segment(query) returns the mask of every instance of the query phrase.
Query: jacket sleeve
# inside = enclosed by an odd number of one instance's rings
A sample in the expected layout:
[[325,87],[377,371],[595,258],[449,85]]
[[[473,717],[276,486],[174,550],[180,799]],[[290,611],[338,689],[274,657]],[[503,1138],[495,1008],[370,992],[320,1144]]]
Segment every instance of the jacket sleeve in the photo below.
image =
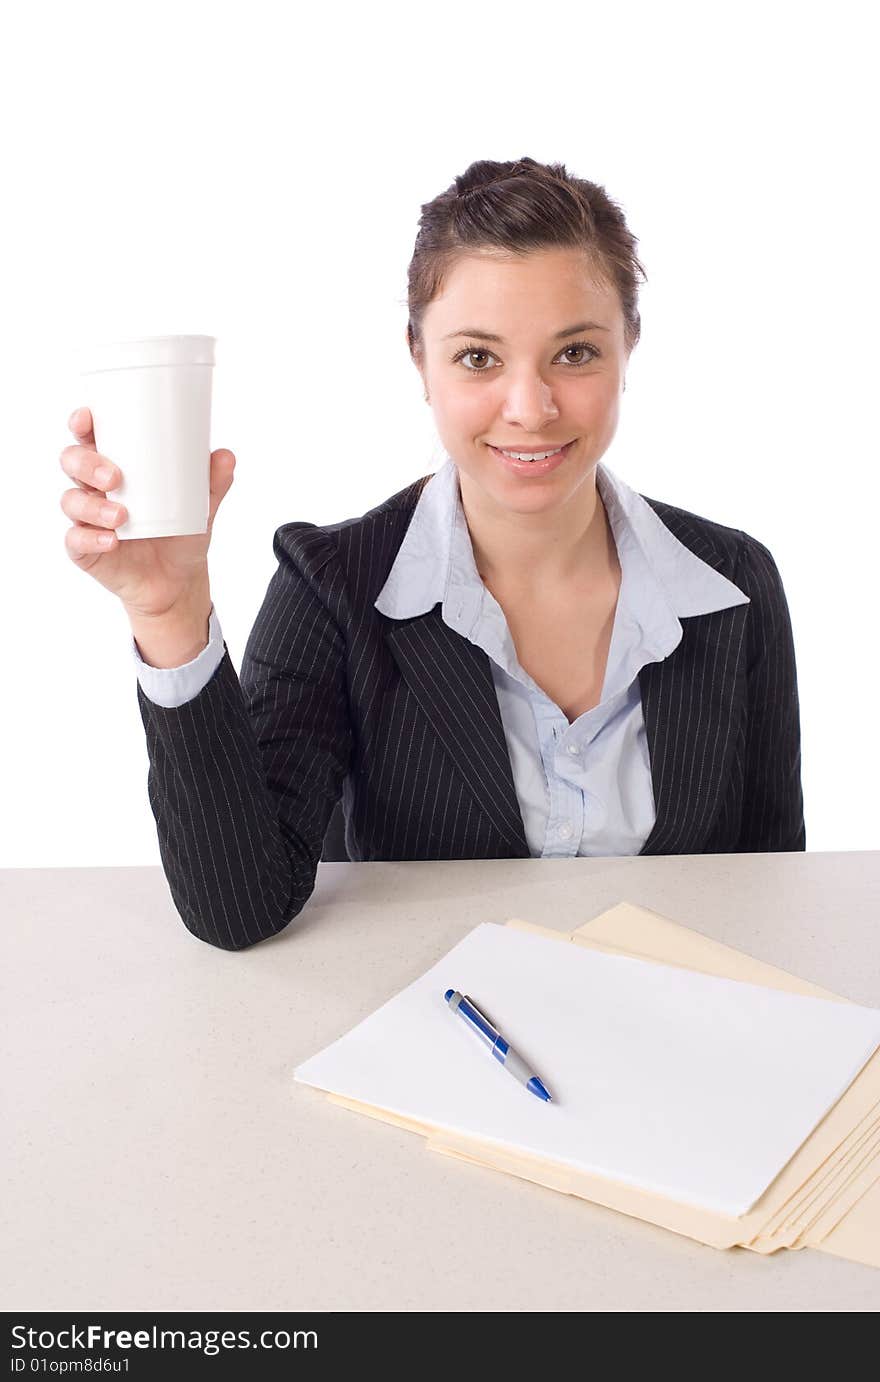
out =
[[736,582],[751,598],[748,625],[747,668],[747,720],[742,823],[736,852],[774,852],[805,851],[806,841],[801,774],[801,744],[796,661],[790,614],[779,570],[768,548],[747,534]]
[[201,940],[227,950],[243,949],[282,930],[302,909],[313,892],[325,831],[349,769],[353,738],[349,720],[344,636],[346,591],[336,554],[336,538],[299,522],[277,530],[273,545],[279,563],[247,642],[238,678],[225,645],[223,659],[202,691],[182,705],[164,708],[137,691],[149,758],[148,793],[157,828],[161,860],[175,906],[187,928]]

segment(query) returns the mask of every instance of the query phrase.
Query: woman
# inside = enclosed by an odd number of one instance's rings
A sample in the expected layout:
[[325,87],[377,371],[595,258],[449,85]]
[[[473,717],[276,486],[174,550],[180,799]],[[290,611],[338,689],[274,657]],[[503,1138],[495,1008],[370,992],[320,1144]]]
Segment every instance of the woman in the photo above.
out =
[[92,433],[62,454],[62,466],[80,482],[61,502],[77,523],[67,536],[71,557],[121,597],[130,619],[150,765],[148,788],[170,891],[186,927],[206,942],[236,950],[279,932],[311,896],[333,810],[342,799],[347,855],[355,860],[476,858],[804,850],[797,673],[789,613],[779,573],[768,549],[745,533],[635,493],[600,462],[615,433],[628,360],[639,336],[637,243],[602,187],[524,158],[515,164],[480,161],[424,208],[409,274],[408,344],[448,456],[444,464],[358,518],[329,525],[289,522],[274,533],[278,563],[236,676],[210,596],[206,554],[215,513],[232,480],[231,452],[213,453],[210,531],[202,536],[95,546],[126,514],[102,519],[99,508],[119,469],[102,479]]

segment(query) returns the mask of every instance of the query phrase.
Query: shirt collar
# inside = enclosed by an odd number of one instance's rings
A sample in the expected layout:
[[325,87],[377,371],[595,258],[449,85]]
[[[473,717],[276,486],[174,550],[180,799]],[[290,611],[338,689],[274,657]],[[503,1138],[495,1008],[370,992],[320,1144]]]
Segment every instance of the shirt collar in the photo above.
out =
[[[681,543],[645,500],[600,462],[594,476],[611,527],[622,571],[622,619],[632,619],[640,631],[640,647],[646,658],[663,659],[682,641],[681,619],[749,603],[749,596]],[[449,456],[424,487],[403,541],[374,606],[390,619],[409,619],[428,612],[441,602],[444,622],[469,638],[480,627],[485,632],[485,611],[496,611],[495,601],[489,600],[478,570],[463,508],[457,466]]]
[[[711,613],[750,601],[743,591],[683,545],[669,530],[647,501],[600,462],[596,470],[596,485],[605,507],[629,591],[637,591],[643,629],[654,628],[658,652],[682,632],[677,618]],[[483,585],[474,560],[472,544],[461,501],[457,466],[449,456],[425,485],[387,579],[374,604],[377,611],[391,618],[402,619],[427,613],[442,601],[444,619],[464,631],[479,615]]]

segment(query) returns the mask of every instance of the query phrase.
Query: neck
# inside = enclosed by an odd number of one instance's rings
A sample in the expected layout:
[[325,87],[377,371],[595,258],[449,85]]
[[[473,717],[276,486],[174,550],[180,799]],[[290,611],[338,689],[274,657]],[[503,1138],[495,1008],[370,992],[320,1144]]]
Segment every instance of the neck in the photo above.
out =
[[530,514],[501,509],[487,501],[484,492],[471,483],[470,477],[459,472],[460,493],[479,575],[490,590],[518,591],[535,595],[557,591],[560,587],[584,580],[590,583],[606,577],[617,565],[616,548],[607,515],[595,483],[595,470],[562,508],[551,512]]

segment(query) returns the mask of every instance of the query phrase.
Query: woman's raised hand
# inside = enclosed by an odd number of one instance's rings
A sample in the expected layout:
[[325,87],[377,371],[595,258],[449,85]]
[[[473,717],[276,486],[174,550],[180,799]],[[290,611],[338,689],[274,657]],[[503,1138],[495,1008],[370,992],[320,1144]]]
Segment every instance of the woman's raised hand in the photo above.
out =
[[70,416],[69,428],[78,441],[61,452],[60,465],[77,487],[64,491],[60,508],[73,522],[64,539],[70,559],[120,599],[130,617],[152,617],[168,613],[206,580],[208,551],[215,515],[232,482],[236,456],[226,448],[212,452],[210,459],[210,502],[208,528],[205,534],[119,540],[114,530],[128,517],[125,507],[107,499],[107,492],[120,486],[123,474],[113,460],[97,452],[90,409],[81,407]]

